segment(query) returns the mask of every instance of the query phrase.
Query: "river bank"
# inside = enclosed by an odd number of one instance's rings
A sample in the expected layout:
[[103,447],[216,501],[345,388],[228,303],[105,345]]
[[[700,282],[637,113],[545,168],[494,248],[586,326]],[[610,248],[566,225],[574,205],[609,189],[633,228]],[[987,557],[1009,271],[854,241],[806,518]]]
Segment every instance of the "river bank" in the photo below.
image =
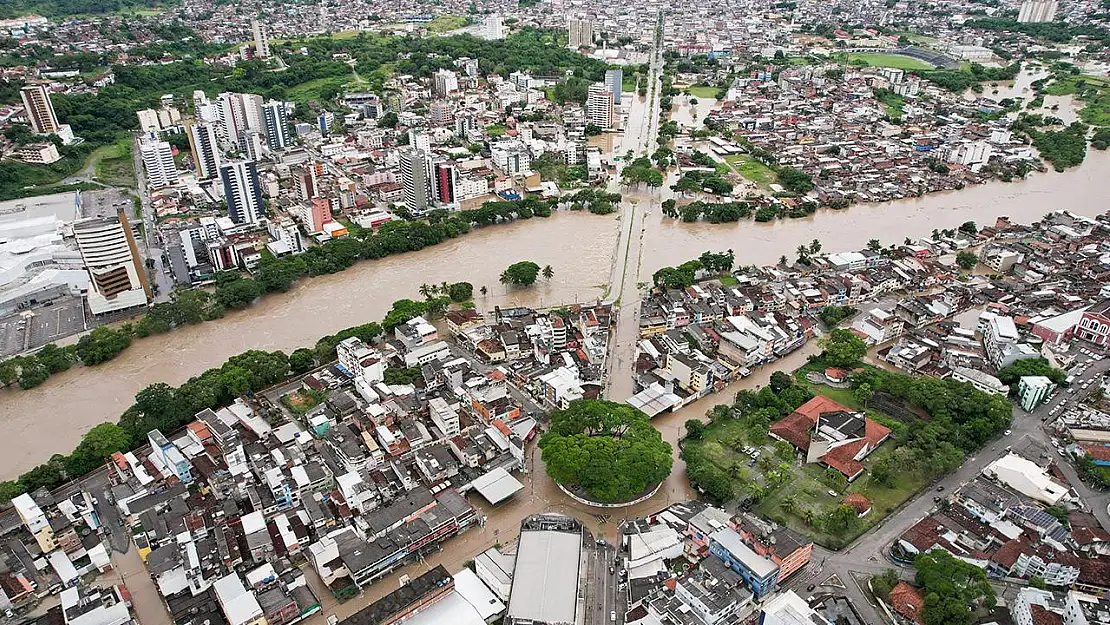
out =
[[[418,284],[469,280],[477,291],[484,285],[490,294],[474,296],[478,309],[520,305],[540,307],[574,301],[591,300],[601,295],[610,270],[610,257],[616,238],[617,219],[580,212],[555,212],[550,218],[526,220],[482,230],[423,250],[358,264],[343,272],[300,281],[290,292],[268,296],[248,309],[229,313],[224,319],[138,340],[113,360],[95,367],[79,367],[57,374],[36,389],[0,391],[0,421],[8,435],[0,443],[0,479],[10,479],[57,453],[69,453],[89,428],[104,421],[115,422],[139,390],[154,382],[178,384],[248,349],[291,351],[299,347],[311,347],[318,338],[347,327],[381,319],[395,300],[407,298],[419,299]],[[525,259],[552,266],[556,275],[527,289],[509,288],[499,283],[499,273],[510,263]]]
[[[635,286],[661,267],[677,265],[708,250],[734,249],[739,265],[776,263],[780,255],[791,256],[797,246],[819,238],[827,250],[858,250],[874,237],[886,244],[927,236],[934,228],[952,228],[970,220],[986,226],[1003,214],[1018,222],[1033,222],[1051,210],[1065,209],[1091,217],[1110,209],[1110,152],[1092,151],[1081,166],[1063,173],[1039,174],[1017,183],[990,183],[954,192],[838,210],[824,209],[809,217],[764,223],[683,223],[662,216],[658,203],[670,193],[665,187],[657,194],[640,194],[634,211],[628,201],[618,217],[603,217],[581,212],[557,212],[547,219],[532,219],[480,230],[424,250],[359,264],[343,272],[301,281],[288,293],[271,295],[247,310],[230,313],[224,319],[141,339],[114,360],[95,367],[81,367],[56,375],[35,390],[0,390],[0,421],[10,434],[0,441],[0,479],[10,479],[57,453],[68,453],[92,425],[115,420],[132,402],[134,394],[151,383],[162,381],[176,385],[248,349],[286,350],[312,345],[320,336],[382,317],[393,300],[418,297],[418,284],[469,280],[477,290],[486,285],[490,293],[474,301],[480,310],[509,305],[543,306],[602,297],[612,276],[625,276],[622,282]],[[555,277],[528,289],[506,289],[497,278],[506,265],[526,259],[554,267]],[[638,229],[641,240],[617,272],[613,260],[621,226]],[[624,302],[633,303],[632,293],[625,293]]]

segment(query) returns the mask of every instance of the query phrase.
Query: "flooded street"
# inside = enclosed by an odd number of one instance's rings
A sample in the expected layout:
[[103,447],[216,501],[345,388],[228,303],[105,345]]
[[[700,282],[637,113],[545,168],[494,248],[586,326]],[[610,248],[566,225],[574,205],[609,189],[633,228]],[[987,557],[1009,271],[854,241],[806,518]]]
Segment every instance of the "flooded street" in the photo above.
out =
[[[56,375],[37,389],[0,391],[0,421],[8,433],[0,443],[0,479],[11,479],[56,453],[69,453],[86,430],[101,422],[114,421],[131,404],[135,393],[153,382],[163,381],[176,385],[248,349],[286,350],[313,345],[318,338],[346,327],[381,319],[393,300],[418,297],[419,284],[464,280],[489,289],[487,297],[477,296],[477,308],[490,311],[496,305],[548,306],[603,297],[621,298],[622,308],[613,355],[614,373],[610,397],[620,401],[631,393],[629,350],[635,349],[638,284],[647,282],[658,268],[682,263],[708,250],[735,250],[738,264],[772,264],[785,253],[792,261],[795,248],[818,238],[828,251],[858,249],[875,237],[885,245],[929,235],[934,228],[953,228],[969,219],[985,226],[1002,214],[1028,224],[1051,210],[1065,209],[1092,217],[1110,208],[1110,153],[1091,150],[1082,166],[1063,173],[1035,173],[1022,182],[979,185],[959,191],[879,204],[857,205],[841,211],[823,209],[811,217],[760,224],[749,220],[732,224],[684,223],[661,216],[659,204],[671,191],[621,190],[627,198],[618,217],[569,212],[483,229],[423,251],[358,264],[342,273],[305,280],[287,294],[269,296],[248,310],[230,314],[224,319],[138,340],[116,359],[94,368],[79,367]],[[625,93],[629,113],[625,133],[603,136],[618,152],[653,147],[657,116],[649,115],[647,99]],[[504,267],[522,259],[552,265],[556,276],[529,289],[508,289],[497,281]],[[683,98],[677,98],[675,115],[686,123],[697,123]],[[696,117],[705,116],[712,102],[699,100]]]
[[[488,506],[477,494],[467,497],[487,518],[485,526],[473,528],[443,544],[442,549],[428,557],[424,562],[410,564],[368,588],[362,597],[340,604],[320,586],[311,570],[307,575],[321,600],[322,612],[308,621],[312,625],[325,622],[327,614],[336,614],[341,620],[395,589],[400,575],[415,577],[437,565],[442,565],[450,572],[458,571],[479,553],[498,544],[503,545],[507,552],[515,552],[514,543],[518,535],[520,520],[536,513],[553,512],[571,515],[581,520],[590,532],[615,540],[621,523],[627,519],[641,518],[674,503],[689,500],[697,496],[686,479],[684,463],[680,460],[677,442],[684,434],[684,423],[690,419],[704,419],[705,412],[718,403],[730,402],[739,390],[757,388],[767,384],[771,373],[780,367],[772,365],[755,371],[752,376],[729,386],[726,390],[676,412],[658,416],[653,423],[673,446],[674,468],[669,478],[653,497],[637,505],[615,510],[598,510],[568,500],[544,472],[538,449],[531,442],[530,474],[521,478],[526,488],[510,500],[496,507]],[[779,366],[792,369],[802,365],[808,356],[817,351],[815,342],[811,342],[780,361]]]

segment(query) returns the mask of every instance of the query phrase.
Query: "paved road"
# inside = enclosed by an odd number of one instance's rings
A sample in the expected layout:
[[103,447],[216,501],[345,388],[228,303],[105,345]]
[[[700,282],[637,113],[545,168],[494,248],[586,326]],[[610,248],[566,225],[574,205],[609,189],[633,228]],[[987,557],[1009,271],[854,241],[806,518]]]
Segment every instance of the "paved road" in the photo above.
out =
[[[640,335],[638,329],[641,292],[639,279],[645,216],[661,202],[658,191],[630,194],[620,186],[620,173],[629,160],[624,159],[610,183],[609,192],[625,191],[615,258],[610,280],[609,297],[618,302],[617,323],[609,355],[606,397],[613,401],[623,401],[632,395],[636,345]],[[659,126],[662,61],[661,41],[656,41],[652,54],[648,80],[650,98],[642,103],[633,96],[633,107],[642,104],[647,107],[635,124],[625,130],[622,153],[632,152],[634,157],[647,156],[650,152]],[[630,125],[635,115],[629,114]]]
[[[897,567],[886,555],[899,536],[929,514],[935,505],[933,498],[940,495],[937,486],[946,494],[975,478],[987,465],[1008,452],[1007,446],[1034,458],[1052,458],[1058,461],[1057,465],[1103,526],[1110,528],[1110,515],[1107,510],[1110,499],[1110,493],[1094,490],[1079,480],[1074,467],[1056,454],[1042,420],[1047,417],[1051,407],[1061,402],[1075,400],[1079,395],[1061,392],[1052,403],[1042,406],[1031,414],[1015,407],[1011,433],[987,444],[977,455],[971,457],[954,473],[939,480],[936,484],[905,504],[901,509],[842,551],[836,553],[816,547],[812,558],[818,568],[799,573],[785,585],[807,597],[805,590],[810,584],[821,584],[829,575],[836,574],[845,585],[844,593],[852,599],[868,622],[882,622],[876,609],[853,578],[879,573],[888,568],[899,568],[903,579],[912,579],[913,569]],[[1087,380],[1100,379],[1110,368],[1110,357],[1099,361],[1093,361],[1085,373],[1076,380],[1075,387]]]

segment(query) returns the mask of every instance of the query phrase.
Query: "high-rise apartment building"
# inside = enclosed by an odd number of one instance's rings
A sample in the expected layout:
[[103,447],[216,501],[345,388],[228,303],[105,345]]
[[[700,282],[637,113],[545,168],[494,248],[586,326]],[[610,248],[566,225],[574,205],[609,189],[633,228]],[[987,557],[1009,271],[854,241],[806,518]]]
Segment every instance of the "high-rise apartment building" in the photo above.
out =
[[234,161],[222,165],[219,169],[229,216],[234,223],[241,224],[256,224],[264,215],[264,208],[262,200],[261,186],[256,163],[252,161]]
[[399,162],[406,203],[411,212],[422,213],[427,209],[429,193],[426,153],[422,150],[411,147],[399,153]]
[[614,107],[619,107],[622,96],[623,74],[622,69],[611,69],[606,71],[604,79],[605,86],[609,89],[612,94],[613,103]]
[[187,125],[187,131],[190,147],[196,167],[196,178],[201,179],[208,179],[218,175],[221,159],[214,125],[200,123]]
[[241,94],[230,92],[222,92],[217,97],[217,112],[219,123],[217,127],[217,134],[220,140],[226,144],[231,145],[235,144],[238,140],[240,133],[248,129],[246,112]]
[[576,49],[584,47],[592,47],[594,39],[594,25],[592,21],[587,19],[573,18],[569,18],[567,22],[568,36],[568,43],[569,47]]
[[504,24],[503,19],[500,14],[493,14],[486,17],[483,22],[483,27],[485,38],[489,40],[499,40],[504,38]]
[[254,17],[251,22],[254,39],[255,49],[255,56],[260,59],[266,59],[270,57],[269,36],[269,32],[268,25]]
[[73,223],[71,227],[83,261],[90,277],[90,287],[86,296],[89,309],[96,315],[147,305],[150,289],[133,233],[128,223],[125,210],[119,208],[115,217],[99,217],[80,220]]
[[143,141],[140,146],[141,157],[147,176],[148,185],[150,189],[160,189],[177,183],[179,179],[173,156],[172,148],[169,143],[165,141],[148,139]]
[[604,83],[595,83],[589,87],[587,101],[587,123],[604,130],[613,128],[613,94]]
[[445,97],[450,94],[458,91],[459,87],[457,74],[452,70],[442,69],[434,73],[434,82],[436,95],[440,97]]
[[56,134],[60,132],[60,125],[51,101],[50,94],[45,85],[37,84],[23,86],[20,92],[26,115],[33,131],[39,134]]
[[288,121],[287,112],[284,102],[278,101],[271,101],[262,105],[263,126],[268,145],[273,150],[281,150],[292,144],[292,138]]
[[442,161],[434,164],[433,169],[434,195],[436,201],[445,204],[453,204],[458,201],[457,188],[459,175],[458,170],[454,162],[448,161]]
[[1058,0],[1024,0],[1021,5],[1019,12],[1018,21],[1024,23],[1052,22],[1055,18],[1058,8]]

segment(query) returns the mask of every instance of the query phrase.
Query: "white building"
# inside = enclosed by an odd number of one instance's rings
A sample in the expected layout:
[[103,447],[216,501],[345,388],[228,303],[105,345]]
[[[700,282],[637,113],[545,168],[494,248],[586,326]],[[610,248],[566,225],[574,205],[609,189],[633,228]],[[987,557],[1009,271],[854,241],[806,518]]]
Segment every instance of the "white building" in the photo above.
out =
[[1050,22],[1054,20],[1058,9],[1058,0],[1024,0],[1021,5],[1018,18],[1019,22],[1025,23]]
[[404,186],[405,202],[410,210],[419,214],[427,209],[429,198],[429,190],[426,152],[417,148],[411,148],[399,151],[399,162],[402,186]]
[[459,86],[457,74],[454,71],[446,69],[441,69],[433,74],[436,95],[440,97],[445,97],[459,90]]
[[1011,453],[996,460],[983,469],[983,474],[992,478],[1026,496],[1054,506],[1059,502],[1070,500],[1071,496],[1067,487],[1054,480],[1044,468],[1014,453]]
[[1031,412],[1044,400],[1054,387],[1055,385],[1047,376],[1022,376],[1019,380],[1018,389],[1019,399],[1019,403],[1026,412]]
[[486,17],[483,22],[483,31],[484,35],[487,40],[499,40],[504,38],[504,24],[503,19],[500,14],[495,13]]
[[193,157],[196,169],[196,177],[201,180],[218,176],[221,163],[221,154],[218,146],[216,130],[216,126],[207,123],[187,124],[187,131],[191,153]]
[[290,130],[285,103],[280,101],[270,101],[262,105],[261,110],[264,134],[271,150],[281,150],[292,144],[293,140]]
[[996,377],[987,373],[965,367],[952,367],[951,378],[956,381],[969,383],[977,389],[986,393],[1000,395],[1006,395],[1009,391],[1009,387],[1005,385]]
[[87,300],[90,310],[97,315],[146,305],[150,294],[142,263],[138,256],[138,247],[127,221],[125,212],[120,209],[115,217],[103,217],[80,220],[73,223],[71,227],[90,279]]
[[337,354],[339,363],[347,373],[356,379],[362,379],[371,384],[384,381],[384,371],[386,367],[386,363],[380,352],[367,346],[358,337],[350,337],[340,342],[337,347]]
[[597,83],[589,86],[586,110],[588,123],[604,130],[612,129],[613,125],[613,93],[604,83]]
[[145,140],[140,145],[141,156],[147,176],[148,185],[151,190],[159,189],[176,184],[179,180],[173,156],[172,148],[168,142],[159,140]]
[[267,59],[270,55],[270,51],[268,31],[268,25],[254,17],[251,22],[255,46],[255,56],[260,59]]
[[454,437],[460,433],[460,421],[458,411],[450,407],[445,400],[440,397],[433,397],[429,402],[429,413],[432,420],[444,437]]

